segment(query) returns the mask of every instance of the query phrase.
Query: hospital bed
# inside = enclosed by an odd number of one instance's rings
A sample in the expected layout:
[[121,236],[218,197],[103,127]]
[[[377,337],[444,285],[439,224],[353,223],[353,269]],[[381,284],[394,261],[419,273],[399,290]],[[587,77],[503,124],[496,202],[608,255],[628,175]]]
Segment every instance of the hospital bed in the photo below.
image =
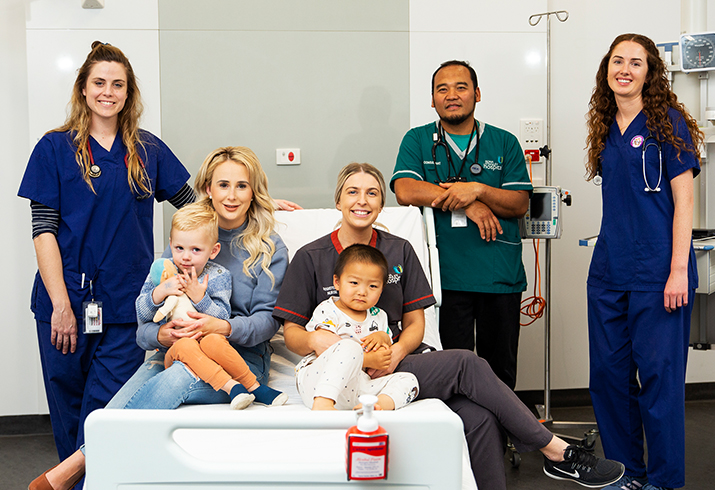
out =
[[[296,489],[319,488],[325,490],[353,488],[476,490],[472,474],[461,420],[440,401],[433,399],[421,400],[395,412],[377,412],[375,416],[390,435],[390,449],[388,479],[368,482],[348,481],[345,468],[345,431],[356,423],[357,413],[349,411],[312,412],[303,405],[295,387],[294,366],[301,358],[285,347],[281,329],[271,342],[274,349],[268,385],[289,394],[287,405],[279,407],[262,407],[255,404],[240,412],[231,411],[227,405],[203,405],[183,406],[177,410],[97,410],[86,421],[86,488],[93,490],[115,489],[152,490],[215,488],[230,489]],[[338,226],[341,214],[332,208],[277,213],[277,229],[286,243],[291,258],[300,246],[332,231]],[[430,265],[437,266],[435,256],[430,254],[430,247],[420,211],[414,207],[384,208],[375,224],[412,242],[428,277],[438,280],[438,274],[431,274]],[[435,310],[427,310],[426,343],[440,347]]]

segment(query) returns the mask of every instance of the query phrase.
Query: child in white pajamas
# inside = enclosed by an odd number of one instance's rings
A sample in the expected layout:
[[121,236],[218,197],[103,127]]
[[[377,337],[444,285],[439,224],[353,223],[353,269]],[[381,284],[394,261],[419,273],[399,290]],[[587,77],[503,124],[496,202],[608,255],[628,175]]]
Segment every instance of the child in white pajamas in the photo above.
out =
[[386,314],[375,306],[387,279],[387,262],[382,253],[375,248],[365,245],[353,245],[343,250],[338,259],[334,273],[334,285],[340,297],[332,296],[317,306],[305,330],[311,332],[322,328],[336,335],[336,342],[318,356],[314,352],[305,357],[296,367],[296,375],[298,390],[305,405],[315,410],[326,409],[352,409],[358,405],[358,397],[363,394],[372,394],[378,396],[378,407],[385,410],[402,408],[418,395],[418,381],[412,373],[395,373],[373,379],[364,371],[368,369],[383,370],[389,368],[391,355],[391,335]]

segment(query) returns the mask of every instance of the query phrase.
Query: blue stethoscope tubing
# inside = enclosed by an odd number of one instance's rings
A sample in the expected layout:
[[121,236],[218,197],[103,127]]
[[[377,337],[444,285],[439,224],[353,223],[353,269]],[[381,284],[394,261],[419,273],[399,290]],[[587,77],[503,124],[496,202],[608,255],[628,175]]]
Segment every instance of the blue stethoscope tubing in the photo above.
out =
[[[644,191],[647,192],[660,192],[661,190],[660,184],[662,180],[662,172],[663,168],[662,159],[662,147],[659,141],[650,134],[649,134],[642,143],[642,167],[645,186]],[[658,150],[659,164],[659,173],[658,180],[654,188],[650,186],[648,180],[646,172],[646,154],[647,150],[650,146],[654,146]],[[599,186],[603,183],[601,166],[599,163],[597,174],[594,178],[594,184]]]

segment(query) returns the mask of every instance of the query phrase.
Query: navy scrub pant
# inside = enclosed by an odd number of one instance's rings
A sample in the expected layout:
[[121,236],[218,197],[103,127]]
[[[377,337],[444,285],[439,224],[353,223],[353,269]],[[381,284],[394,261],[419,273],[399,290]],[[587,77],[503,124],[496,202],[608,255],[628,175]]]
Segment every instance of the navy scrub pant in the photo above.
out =
[[[606,458],[622,462],[626,467],[626,474],[632,476],[647,476],[651,485],[675,488],[684,486],[684,403],[685,377],[689,338],[691,313],[695,291],[690,292],[688,305],[668,314],[663,305],[663,292],[639,292],[606,290],[588,285],[588,308],[590,371],[590,392]],[[648,451],[648,468],[644,462],[644,433]]]
[[420,391],[417,399],[436,398],[441,400],[462,419],[473,473],[479,490],[506,490],[504,453],[507,435],[519,451],[526,452],[544,448],[554,437],[518,398],[511,389],[496,377],[486,361],[470,351],[458,349],[407,355],[398,366],[396,371],[409,372],[417,376]]
[[75,353],[64,354],[51,344],[51,324],[47,322],[37,321],[37,328],[44,382],[55,442],[60,460],[64,460],[84,443],[84,422],[89,413],[104,406],[141,365],[146,353],[136,345],[136,323],[126,324],[104,324],[102,334],[78,334],[77,347]]

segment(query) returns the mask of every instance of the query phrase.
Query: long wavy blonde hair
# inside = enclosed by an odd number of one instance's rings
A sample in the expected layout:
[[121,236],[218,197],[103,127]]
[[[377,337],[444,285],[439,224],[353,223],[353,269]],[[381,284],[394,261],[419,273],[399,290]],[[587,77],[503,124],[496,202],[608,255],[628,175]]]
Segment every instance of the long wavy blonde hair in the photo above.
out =
[[127,97],[124,106],[118,115],[117,131],[127,149],[128,183],[133,192],[151,193],[150,181],[141,163],[137,147],[145,148],[140,136],[139,121],[144,108],[134,72],[128,59],[120,49],[99,41],[94,41],[90,52],[79,70],[73,88],[68,117],[63,125],[48,132],[74,132],[73,141],[76,147],[75,158],[81,170],[83,178],[93,192],[95,192],[89,173],[91,162],[88,146],[92,113],[83,94],[87,86],[90,73],[94,65],[101,62],[118,62],[125,68],[127,82]]
[[198,202],[212,205],[206,189],[211,185],[214,173],[218,166],[228,161],[242,165],[247,169],[249,176],[249,184],[253,193],[253,197],[246,215],[247,225],[245,229],[232,240],[232,247],[242,247],[248,251],[249,256],[243,263],[243,273],[250,277],[254,268],[259,264],[263,271],[271,278],[272,286],[275,286],[275,277],[269,269],[276,246],[271,238],[275,224],[273,201],[267,190],[268,182],[258,158],[253,151],[246,147],[223,147],[215,150],[206,157],[195,178],[194,188]]
[[[643,47],[647,55],[648,74],[642,91],[643,111],[647,118],[647,128],[659,142],[667,142],[676,148],[678,160],[682,151],[690,153],[700,162],[700,154],[698,150],[703,143],[703,135],[694,119],[672,91],[667,76],[667,70],[655,44],[648,37],[637,34],[622,34],[615,39],[600,64],[596,77],[596,84],[591,96],[587,118],[587,180],[590,180],[597,175],[600,165],[601,154],[605,146],[605,142],[618,109],[613,92],[608,84],[608,66],[614,50],[621,42],[630,41],[637,43]],[[681,138],[673,133],[673,125],[667,113],[670,107],[679,112],[685,123],[692,139],[692,145],[688,144]]]

